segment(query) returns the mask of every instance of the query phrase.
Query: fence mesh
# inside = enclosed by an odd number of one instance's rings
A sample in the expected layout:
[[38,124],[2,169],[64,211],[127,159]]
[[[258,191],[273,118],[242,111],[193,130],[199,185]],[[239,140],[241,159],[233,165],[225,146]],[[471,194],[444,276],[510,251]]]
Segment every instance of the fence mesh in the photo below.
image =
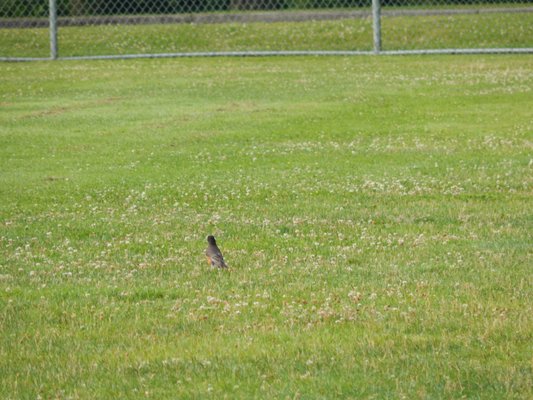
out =
[[438,0],[419,1],[383,0],[382,25],[383,48],[387,50],[436,49],[464,49],[509,48],[532,47],[533,43],[533,2],[523,1]]
[[49,38],[49,34],[47,30],[43,28],[48,26],[49,7],[48,0],[30,1],[4,0],[0,0],[0,57],[48,57],[50,51]]
[[[58,19],[58,37],[59,57],[82,56],[204,52],[286,51],[315,51],[344,50],[372,51],[373,43],[371,0],[56,0]],[[518,48],[533,48],[533,1],[520,0],[381,0],[381,33],[383,50]],[[0,57],[48,57],[50,50],[48,26],[49,0],[0,0]]]

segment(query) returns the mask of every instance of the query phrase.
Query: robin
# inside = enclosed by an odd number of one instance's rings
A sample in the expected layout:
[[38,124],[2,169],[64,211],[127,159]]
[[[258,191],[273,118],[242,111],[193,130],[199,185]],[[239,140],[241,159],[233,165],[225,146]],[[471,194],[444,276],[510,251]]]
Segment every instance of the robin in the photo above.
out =
[[220,268],[228,268],[225,262],[222,254],[216,243],[214,236],[210,235],[207,238],[208,246],[205,252],[208,264],[209,264],[213,267]]

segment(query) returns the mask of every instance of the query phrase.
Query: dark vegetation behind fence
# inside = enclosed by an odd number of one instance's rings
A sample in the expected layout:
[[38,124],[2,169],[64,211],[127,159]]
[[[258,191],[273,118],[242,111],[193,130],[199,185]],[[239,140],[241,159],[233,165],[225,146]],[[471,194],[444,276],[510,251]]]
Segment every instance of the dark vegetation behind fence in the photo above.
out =
[[[117,2],[110,2],[106,0],[57,0],[58,16],[102,15],[155,14],[184,13],[215,11],[248,10],[314,9],[327,8],[348,8],[371,7],[371,0],[128,0]],[[0,17],[8,18],[25,17],[46,17],[48,13],[48,0],[2,0],[0,8]],[[382,6],[425,6],[493,4],[529,3],[529,1],[515,0],[482,1],[478,0],[381,0]]]

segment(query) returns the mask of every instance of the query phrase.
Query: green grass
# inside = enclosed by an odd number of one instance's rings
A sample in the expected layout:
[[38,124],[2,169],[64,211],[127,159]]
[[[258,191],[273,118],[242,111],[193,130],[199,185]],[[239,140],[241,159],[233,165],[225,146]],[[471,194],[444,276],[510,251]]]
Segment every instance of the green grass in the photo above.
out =
[[[58,39],[60,56],[104,55],[213,51],[278,50],[372,50],[372,22],[370,18],[335,21],[315,21],[286,23],[208,24],[146,25],[125,25],[60,28]],[[533,13],[516,14],[508,13],[495,14],[411,17],[384,17],[382,22],[383,50],[411,49],[533,47]],[[49,56],[48,33],[47,29],[0,29],[0,55],[14,57],[45,57]]]
[[[0,385],[3,398],[244,398],[432,398],[527,399],[533,396],[532,209],[532,56],[201,59],[0,64]],[[227,271],[210,271],[203,257],[206,234],[215,234],[231,268]]]

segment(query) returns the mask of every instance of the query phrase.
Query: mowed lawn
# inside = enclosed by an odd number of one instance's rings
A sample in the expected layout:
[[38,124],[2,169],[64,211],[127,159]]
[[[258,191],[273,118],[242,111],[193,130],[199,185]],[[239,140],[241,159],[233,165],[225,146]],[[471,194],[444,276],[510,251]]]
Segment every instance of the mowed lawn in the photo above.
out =
[[[533,275],[532,271],[533,191],[533,56],[474,56],[185,59],[0,64],[0,385],[4,399],[213,398],[217,399],[418,398],[530,399],[533,395]],[[206,235],[214,233],[230,267],[228,271],[210,270],[203,255]]]

